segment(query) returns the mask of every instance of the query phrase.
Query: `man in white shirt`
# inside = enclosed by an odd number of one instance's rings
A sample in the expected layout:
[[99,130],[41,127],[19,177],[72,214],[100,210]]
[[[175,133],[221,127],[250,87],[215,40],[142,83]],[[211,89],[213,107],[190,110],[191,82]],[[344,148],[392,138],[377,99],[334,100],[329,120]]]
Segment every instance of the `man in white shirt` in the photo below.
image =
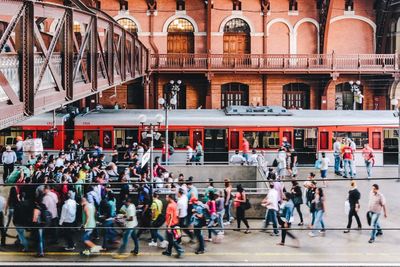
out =
[[245,158],[241,155],[239,154],[239,150],[236,150],[234,155],[231,156],[230,160],[230,164],[235,165],[243,165],[245,161],[246,162]]
[[267,208],[267,210],[265,218],[265,229],[267,228],[270,222],[272,222],[274,231],[271,234],[271,236],[278,236],[279,232],[277,226],[277,213],[279,209],[279,195],[275,188],[273,183],[270,184],[270,189],[266,197],[262,202],[262,205]]
[[249,165],[253,166],[257,166],[258,164],[258,155],[256,150],[254,149],[253,148],[252,153],[248,162]]
[[60,218],[59,225],[67,228],[63,228],[63,232],[67,245],[64,250],[71,251],[75,249],[75,247],[73,239],[73,232],[71,228],[68,228],[75,226],[76,213],[77,207],[77,202],[73,199],[75,198],[75,194],[73,191],[69,191],[68,194],[67,199],[62,207],[61,215]]
[[191,232],[187,229],[187,225],[188,207],[188,201],[187,194],[183,188],[179,188],[178,193],[178,198],[177,205],[178,211],[179,225],[183,230],[190,238],[192,241],[193,239],[193,233]]
[[6,151],[3,152],[2,156],[3,170],[4,168],[3,175],[3,181],[5,182],[7,178],[14,170],[14,165],[17,160],[17,157],[15,152],[11,150],[11,146],[6,146]]
[[335,162],[334,163],[334,171],[336,175],[341,175],[340,169],[341,153],[341,146],[342,144],[340,139],[338,138],[336,138],[336,140],[333,145],[334,155]]
[[55,166],[55,167],[59,167],[64,166],[65,160],[65,155],[62,151],[59,155],[60,156],[56,159]]
[[321,177],[323,180],[323,186],[326,187],[326,183],[325,178],[327,178],[327,173],[330,162],[329,158],[325,156],[327,155],[323,152],[322,154],[321,152],[322,159],[321,157],[321,162],[320,171]]
[[186,157],[187,155],[186,161],[187,159],[186,165],[190,165],[192,163],[193,159],[193,152],[194,152],[192,147],[189,145],[185,148],[187,148]]
[[54,243],[58,243],[58,233],[57,229],[58,223],[58,214],[57,209],[58,199],[57,195],[53,192],[51,190],[49,185],[45,185],[43,193],[45,193],[43,197],[42,202],[50,213],[52,217],[51,227],[55,227],[51,232],[51,236]]
[[138,222],[136,214],[136,208],[134,204],[132,202],[131,198],[128,197],[125,201],[124,205],[122,206],[121,211],[126,219],[126,227],[123,234],[122,243],[115,258],[124,258],[130,256],[125,253],[130,236],[133,239],[134,243],[134,250],[130,251],[136,256],[139,252],[139,242],[138,240],[136,228],[138,224]]

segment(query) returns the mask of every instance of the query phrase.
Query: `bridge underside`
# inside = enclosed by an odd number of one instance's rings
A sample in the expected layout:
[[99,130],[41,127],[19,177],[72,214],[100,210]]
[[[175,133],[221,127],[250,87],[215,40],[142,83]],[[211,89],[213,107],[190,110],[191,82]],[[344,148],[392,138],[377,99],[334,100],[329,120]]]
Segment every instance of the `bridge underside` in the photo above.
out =
[[71,1],[71,6],[65,6],[47,2],[25,1],[20,0],[14,1],[0,0],[0,22],[2,26],[0,42],[0,129],[7,127],[30,116],[42,113],[121,84],[145,76],[148,69],[148,50],[132,33],[128,32],[109,16],[101,11],[88,8],[80,2]]

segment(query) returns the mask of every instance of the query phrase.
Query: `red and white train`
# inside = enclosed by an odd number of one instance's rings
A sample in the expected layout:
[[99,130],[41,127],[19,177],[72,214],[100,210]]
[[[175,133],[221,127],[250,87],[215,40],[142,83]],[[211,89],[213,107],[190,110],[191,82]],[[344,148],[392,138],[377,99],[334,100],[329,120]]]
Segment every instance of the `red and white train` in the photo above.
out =
[[[377,166],[397,164],[398,154],[398,119],[394,117],[391,111],[331,111],[309,110],[287,110],[277,107],[237,107],[233,106],[226,110],[169,110],[169,143],[176,149],[170,160],[171,163],[186,163],[186,145],[195,147],[197,139],[203,143],[205,162],[227,162],[230,155],[237,149],[241,150],[242,138],[246,138],[249,142],[252,149],[265,150],[268,162],[272,162],[278,148],[282,142],[282,138],[286,137],[298,153],[299,164],[314,164],[316,152],[325,152],[332,158],[333,141],[335,137],[349,137],[353,139],[359,149],[356,153],[361,154],[362,145],[367,141],[375,152]],[[164,115],[164,110],[99,110],[76,116],[72,123],[67,119],[68,115],[57,114],[54,119],[52,113],[37,116],[0,132],[0,144],[11,144],[17,135],[43,138],[44,149],[53,150],[63,149],[69,142],[71,138],[80,139],[85,147],[98,143],[102,146],[105,152],[111,151],[113,147],[142,142],[140,133],[145,130],[138,119],[141,114],[146,115],[148,122],[155,122],[158,114]],[[158,130],[165,137],[165,127],[162,123]],[[158,154],[162,143],[156,140],[155,146]],[[356,156],[358,166],[363,164],[361,155]]]

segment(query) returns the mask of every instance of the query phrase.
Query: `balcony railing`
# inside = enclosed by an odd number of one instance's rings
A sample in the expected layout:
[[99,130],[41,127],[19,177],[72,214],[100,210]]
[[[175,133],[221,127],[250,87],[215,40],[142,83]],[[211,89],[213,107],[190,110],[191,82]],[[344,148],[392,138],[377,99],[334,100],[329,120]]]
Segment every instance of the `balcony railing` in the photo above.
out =
[[153,54],[151,57],[151,69],[158,71],[176,71],[189,72],[212,71],[255,72],[302,72],[302,71],[319,73],[330,72],[343,72],[356,73],[360,72],[379,73],[391,73],[399,71],[399,54],[371,54],[349,55],[327,54],[305,55],[284,55],[248,54],[240,55],[218,54],[213,54],[209,55],[205,54]]

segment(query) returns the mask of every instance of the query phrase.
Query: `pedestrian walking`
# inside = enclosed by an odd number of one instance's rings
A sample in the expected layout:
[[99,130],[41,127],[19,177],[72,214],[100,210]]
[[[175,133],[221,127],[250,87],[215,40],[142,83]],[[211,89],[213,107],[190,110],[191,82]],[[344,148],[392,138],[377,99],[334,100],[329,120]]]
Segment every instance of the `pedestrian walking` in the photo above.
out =
[[67,246],[65,248],[66,251],[71,251],[75,250],[75,245],[73,239],[74,232],[72,228],[70,227],[74,227],[76,218],[77,204],[74,198],[75,198],[75,193],[69,190],[67,198],[62,207],[61,214],[59,222],[59,225],[64,228],[62,228],[63,232],[63,235],[66,241]]
[[157,191],[153,193],[153,201],[151,207],[151,212],[152,216],[151,221],[151,227],[154,228],[150,230],[151,236],[151,242],[147,245],[156,247],[157,246],[164,249],[167,247],[167,243],[159,232],[157,228],[161,227],[164,223],[165,222],[165,218],[162,213],[163,209],[163,204],[161,200],[159,198],[159,192]]
[[167,195],[166,199],[168,203],[165,217],[166,219],[166,225],[167,229],[166,232],[168,244],[167,249],[161,254],[167,256],[171,256],[172,254],[172,247],[173,249],[174,247],[177,252],[177,257],[179,258],[183,256],[184,251],[182,247],[178,244],[178,240],[174,236],[174,231],[176,231],[176,227],[179,226],[178,211],[177,203],[175,202],[175,198],[173,194],[169,194],[171,195]]
[[233,200],[234,200],[234,197],[232,193],[232,187],[230,179],[226,178],[224,180],[224,203],[226,222],[223,224],[229,225],[234,219],[231,212]]
[[271,236],[278,236],[279,234],[278,228],[277,225],[278,224],[277,217],[277,213],[279,210],[279,199],[277,190],[274,188],[274,184],[270,182],[270,190],[269,190],[267,195],[262,202],[262,205],[267,208],[266,212],[264,229],[266,230],[270,222],[271,223],[273,224],[273,233],[271,233]]
[[309,234],[309,236],[314,237],[318,236],[320,232],[321,233],[325,233],[325,225],[323,220],[323,216],[326,210],[325,198],[324,193],[322,188],[317,188],[314,199],[312,202],[315,206],[314,224],[312,225],[312,229],[313,229]]
[[245,191],[241,184],[237,184],[237,192],[235,196],[234,203],[237,213],[236,212],[237,220],[237,229],[234,229],[234,231],[240,231],[241,224],[242,220],[243,222],[247,228],[244,233],[249,235],[250,231],[250,227],[249,225],[245,214],[247,198]]
[[132,201],[129,197],[124,201],[124,205],[121,208],[120,212],[126,220],[126,223],[122,239],[122,243],[118,251],[118,254],[114,255],[114,257],[119,259],[128,257],[129,254],[126,253],[126,249],[128,244],[129,238],[133,238],[132,239],[134,243],[134,249],[130,252],[136,256],[139,252],[139,241],[137,236],[136,227],[138,226],[138,222],[136,212],[136,208]]
[[351,181],[351,189],[349,190],[348,197],[347,202],[348,200],[349,208],[348,219],[347,230],[344,231],[344,233],[349,233],[351,228],[353,215],[354,216],[357,222],[358,227],[359,231],[362,227],[362,225],[360,219],[358,215],[358,212],[360,208],[360,204],[359,201],[361,197],[361,195],[358,189],[355,181]]
[[81,201],[82,211],[83,211],[82,218],[82,224],[83,222],[82,228],[84,229],[83,240],[84,244],[87,248],[81,253],[84,255],[88,256],[92,254],[93,253],[99,253],[101,249],[101,246],[97,246],[91,239],[92,239],[92,234],[96,226],[96,222],[95,217],[96,211],[95,207],[93,203],[89,203],[85,197],[82,197]]
[[292,187],[290,193],[291,191],[292,196],[292,200],[295,208],[299,216],[300,220],[298,226],[303,226],[304,224],[303,215],[301,210],[301,206],[303,203],[303,195],[302,190],[297,181],[292,181]]
[[368,207],[368,212],[373,230],[371,232],[369,243],[374,243],[377,236],[379,236],[383,235],[382,229],[381,228],[379,219],[382,212],[382,210],[384,214],[384,218],[387,218],[387,213],[386,200],[384,196],[379,190],[379,186],[378,184],[374,184],[370,193]]
[[194,239],[193,232],[188,229],[187,229],[189,224],[190,218],[188,220],[188,198],[184,188],[183,189],[182,187],[178,189],[178,199],[177,204],[179,221],[179,225],[182,230],[183,228],[183,232],[187,234],[189,237],[192,243]]
[[279,223],[281,227],[281,242],[277,244],[283,246],[285,246],[286,236],[288,236],[296,241],[296,247],[299,247],[299,243],[297,238],[288,230],[291,226],[294,207],[294,204],[292,200],[292,194],[288,192],[285,192],[283,200],[283,203],[281,204],[280,211],[278,218]]
[[205,219],[206,212],[206,208],[203,203],[196,198],[197,197],[192,197],[190,201],[190,203],[193,207],[191,220],[191,225],[193,225],[194,229],[194,234],[199,244],[197,249],[194,254],[204,254],[205,250],[204,238],[202,233],[202,229],[206,224],[206,217]]

